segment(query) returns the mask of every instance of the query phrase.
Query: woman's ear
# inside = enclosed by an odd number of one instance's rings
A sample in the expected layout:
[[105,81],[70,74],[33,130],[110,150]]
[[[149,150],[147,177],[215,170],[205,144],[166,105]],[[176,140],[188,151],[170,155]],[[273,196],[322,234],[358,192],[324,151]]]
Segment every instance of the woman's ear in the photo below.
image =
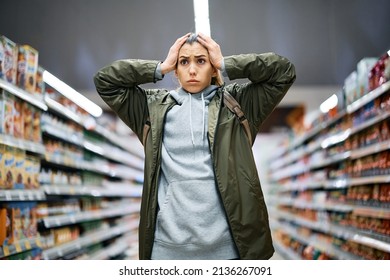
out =
[[218,76],[218,72],[217,68],[213,67],[212,77],[217,77]]

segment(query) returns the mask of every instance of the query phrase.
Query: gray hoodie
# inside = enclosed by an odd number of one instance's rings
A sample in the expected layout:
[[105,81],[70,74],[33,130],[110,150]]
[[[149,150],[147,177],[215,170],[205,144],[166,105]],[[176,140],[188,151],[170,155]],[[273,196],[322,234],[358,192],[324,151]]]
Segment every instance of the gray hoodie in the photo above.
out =
[[177,101],[178,105],[174,106],[167,114],[165,122],[161,156],[162,154],[161,172],[158,191],[158,201],[159,211],[157,217],[157,223],[152,254],[152,259],[231,259],[239,257],[237,250],[230,232],[225,212],[215,183],[214,174],[207,136],[208,104],[215,94],[217,86],[210,86],[198,94],[190,94],[182,89],[170,92],[171,96]]

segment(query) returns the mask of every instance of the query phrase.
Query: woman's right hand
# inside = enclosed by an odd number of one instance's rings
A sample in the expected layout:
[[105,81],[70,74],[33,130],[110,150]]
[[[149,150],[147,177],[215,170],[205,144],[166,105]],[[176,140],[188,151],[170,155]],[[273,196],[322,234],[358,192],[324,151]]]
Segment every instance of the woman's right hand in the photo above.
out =
[[173,45],[171,47],[166,58],[161,64],[161,71],[163,75],[164,75],[176,69],[176,65],[177,63],[179,50],[186,41],[190,35],[192,33],[187,33],[187,34],[177,39]]

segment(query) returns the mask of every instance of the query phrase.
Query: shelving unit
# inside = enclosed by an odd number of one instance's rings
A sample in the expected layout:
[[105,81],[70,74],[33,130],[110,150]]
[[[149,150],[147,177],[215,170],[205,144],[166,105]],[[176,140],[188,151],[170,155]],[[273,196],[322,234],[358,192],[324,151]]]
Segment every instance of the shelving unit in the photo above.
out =
[[10,189],[0,188],[0,209],[27,203],[34,213],[34,218],[30,217],[29,221],[36,219],[35,226],[37,231],[32,238],[16,236],[10,243],[0,244],[0,259],[92,259],[137,258],[138,225],[143,176],[143,163],[142,152],[135,150],[119,136],[98,124],[96,119],[88,115],[80,115],[65,106],[47,94],[39,98],[0,78],[0,90],[4,89],[7,93],[39,110],[41,115],[41,142],[31,141],[0,133],[0,144],[23,150],[26,155],[33,155],[40,160],[39,187],[35,189],[22,188],[18,189]]
[[331,118],[308,131],[303,135],[292,140],[289,145],[279,150],[270,161],[269,181],[275,186],[274,193],[270,199],[270,216],[277,250],[288,259],[390,259],[390,144],[389,122],[390,110],[390,82],[386,82],[346,107]]

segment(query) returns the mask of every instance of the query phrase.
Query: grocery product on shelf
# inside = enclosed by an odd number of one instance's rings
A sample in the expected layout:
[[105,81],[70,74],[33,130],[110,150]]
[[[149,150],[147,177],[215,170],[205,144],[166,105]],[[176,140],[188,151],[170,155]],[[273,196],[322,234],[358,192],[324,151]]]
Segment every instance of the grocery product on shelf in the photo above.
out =
[[269,177],[271,182],[279,186],[274,199],[276,203],[270,215],[277,246],[288,258],[309,259],[322,259],[318,256],[324,253],[324,258],[339,259],[390,259],[390,137],[389,129],[390,113],[390,90],[388,52],[378,59],[364,58],[358,64],[357,69],[346,78],[343,92],[346,102],[344,107],[339,105],[328,112],[322,113],[305,134],[289,141],[271,161]]
[[[48,85],[43,80],[44,68],[38,64],[38,51],[27,45],[19,45],[0,35],[0,208],[0,259],[88,259],[137,258],[136,245],[140,203],[143,162],[139,155],[135,155],[123,144],[123,140],[114,132],[99,126],[94,118],[76,104]],[[17,65],[17,53],[20,59]]]
[[17,53],[18,51],[17,44],[5,36],[0,34],[0,78],[5,80],[10,83],[14,84],[16,83],[17,67]]

